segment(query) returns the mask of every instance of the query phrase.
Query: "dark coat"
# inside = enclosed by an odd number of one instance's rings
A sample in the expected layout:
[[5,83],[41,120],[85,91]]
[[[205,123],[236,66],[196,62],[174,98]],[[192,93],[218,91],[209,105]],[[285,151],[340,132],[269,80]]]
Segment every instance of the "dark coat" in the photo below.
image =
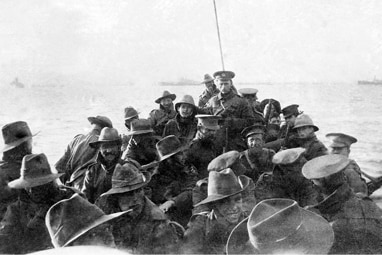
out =
[[59,159],[55,165],[55,167],[59,173],[65,173],[61,178],[60,176],[61,182],[65,183],[70,180],[71,175],[78,169],[80,168],[90,161],[94,161],[94,159],[97,153],[97,149],[91,148],[89,145],[89,143],[97,141],[100,133],[100,129],[93,129],[87,135],[82,134],[76,135],[73,139],[68,145],[63,156]]
[[111,166],[107,168],[102,162],[102,157],[100,152],[97,157],[96,162],[92,163],[88,168],[85,175],[83,187],[81,191],[84,193],[89,202],[94,203],[100,195],[107,191],[111,188],[111,180],[115,167],[119,162],[122,166],[124,162],[121,158]]
[[222,145],[219,145],[216,140],[212,140],[208,138],[198,138],[198,132],[196,138],[191,141],[189,149],[186,152],[186,158],[187,162],[188,162],[196,167],[198,171],[198,179],[202,179],[208,177],[208,173],[207,168],[209,163],[223,152],[223,148]]
[[152,195],[152,200],[155,204],[159,205],[167,201],[171,200],[175,202],[173,210],[170,210],[170,219],[178,222],[184,226],[186,225],[191,215],[192,207],[192,190],[198,179],[198,174],[197,170],[194,166],[188,165],[183,166],[179,165],[175,166],[173,165],[169,165],[167,161],[163,161],[158,168],[158,173],[154,175],[148,185],[151,189]]
[[157,152],[155,144],[159,140],[155,137],[151,136],[151,134],[144,137],[144,140],[137,144],[135,143],[134,139],[130,139],[129,143],[128,143],[127,147],[122,156],[122,159],[125,160],[132,159],[143,165],[149,164],[157,159]]
[[317,139],[316,135],[314,135],[310,137],[305,139],[298,139],[298,142],[299,146],[305,148],[306,150],[304,154],[304,156],[308,161],[314,158],[328,154],[328,150],[327,149],[323,143]]
[[[147,198],[145,198],[145,204],[142,213],[137,218],[131,219],[127,214],[111,221],[113,228],[113,235],[117,248],[129,251],[135,254],[159,254],[170,253],[174,254],[178,253],[178,249],[180,242],[183,237],[183,229],[177,224],[168,220],[165,214],[152,202]],[[114,210],[110,204],[103,205],[100,205],[101,209],[107,214],[118,212],[120,210]]]
[[8,183],[14,180],[19,178],[20,176],[21,161],[10,161],[8,162],[3,162],[0,166],[0,221],[3,217],[3,216],[6,211],[8,205],[14,202],[18,199],[19,191],[18,189],[12,189],[8,187]]
[[63,187],[55,191],[55,192],[49,200],[42,203],[34,203],[25,192],[21,192],[20,198],[15,202],[8,206],[6,214],[0,224],[0,253],[27,253],[47,249],[53,247],[48,231],[45,224],[45,217],[48,210],[52,205],[61,200],[71,197],[74,193],[71,189]]
[[163,137],[170,135],[174,135],[180,139],[184,144],[188,144],[195,136],[197,131],[197,120],[194,116],[194,115],[190,118],[182,118],[178,113],[175,118],[168,121],[164,128]]
[[349,253],[364,254],[368,253],[375,254],[382,254],[382,211],[369,197],[361,198],[356,196],[347,183],[345,183],[325,199],[319,203],[315,205],[306,208],[320,214],[331,224],[335,235],[335,240],[330,253],[337,254],[344,254]]
[[210,99],[211,98],[219,93],[221,91],[217,88],[216,87],[212,93],[210,93],[206,88],[199,97],[198,106],[203,108],[207,103]]
[[224,121],[222,129],[217,134],[218,139],[222,139],[224,142],[227,138],[227,146],[226,151],[235,150],[241,151],[246,148],[244,141],[241,138],[240,133],[244,128],[249,126],[253,124],[255,120],[252,110],[247,101],[243,98],[231,91],[230,93],[224,95],[220,93],[209,100],[207,108],[210,114],[222,116]]
[[242,154],[240,158],[241,161],[245,167],[250,170],[244,175],[246,175],[251,178],[256,182],[262,173],[267,172],[272,172],[274,166],[272,162],[272,159],[275,154],[273,150],[265,148],[250,148],[240,153]]
[[148,120],[149,118],[151,125],[151,126],[155,132],[156,135],[161,136],[162,136],[164,129],[166,123],[171,119],[175,118],[176,114],[176,112],[174,108],[172,108],[169,112],[165,111],[163,107],[160,105],[159,109],[155,109],[150,112]]
[[368,195],[368,190],[367,185],[365,179],[362,178],[360,167],[358,165],[354,160],[350,160],[350,162],[348,166],[344,169],[344,173],[347,179],[349,186],[353,189],[354,193],[358,193],[362,194],[366,196]]
[[[230,233],[235,226],[235,224],[229,224],[226,220],[217,218],[213,210],[208,212],[204,212],[198,213],[192,216],[188,225],[188,228],[185,233],[184,239],[183,252],[189,254],[225,254],[225,247]],[[245,217],[244,213],[239,221],[243,220]]]

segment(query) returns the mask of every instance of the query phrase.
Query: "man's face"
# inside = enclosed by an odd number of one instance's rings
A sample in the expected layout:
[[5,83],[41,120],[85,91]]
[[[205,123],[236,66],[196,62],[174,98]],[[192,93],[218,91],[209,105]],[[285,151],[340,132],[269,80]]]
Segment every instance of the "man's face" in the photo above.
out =
[[345,178],[342,170],[341,172],[340,172],[330,175],[329,176],[317,179],[312,179],[312,181],[317,188],[324,194],[328,195],[338,188],[338,186],[345,182]]
[[349,157],[350,152],[350,148],[345,146],[346,147],[329,147],[331,155],[332,154],[337,154],[342,155],[348,157]]
[[257,94],[251,94],[249,95],[245,95],[244,98],[245,99],[251,104],[253,104],[253,102],[254,102],[258,99],[256,95]]
[[307,138],[311,136],[314,132],[314,131],[313,127],[307,126],[303,127],[301,127],[297,128],[297,130],[299,138]]
[[211,81],[210,81],[206,83],[205,84],[206,88],[208,92],[212,93],[216,87],[216,86],[213,80]]
[[185,155],[183,151],[181,151],[177,153],[169,158],[168,159],[169,163],[172,164],[176,164],[185,165]]
[[204,136],[202,137],[209,138],[214,138],[216,134],[216,130],[207,128],[203,126],[199,126],[199,129],[200,133]]
[[117,144],[112,144],[104,143],[100,145],[100,149],[99,150],[104,159],[108,162],[112,162],[118,158],[120,154],[120,146]]
[[223,94],[228,93],[231,91],[232,83],[232,81],[230,80],[224,80],[218,79],[217,81],[217,85],[218,85],[220,90]]
[[171,98],[167,97],[168,98],[164,98],[160,100],[160,104],[166,109],[168,109],[172,106],[172,102],[173,102]]
[[259,148],[263,147],[264,143],[263,136],[263,134],[253,134],[248,137],[247,138],[247,144],[248,148]]
[[137,217],[142,211],[144,204],[144,192],[143,188],[141,188],[128,192],[120,194],[119,194],[117,199],[119,207],[120,207],[121,211],[126,211],[132,208],[132,212],[128,213],[129,216],[133,218]]
[[229,223],[233,224],[237,224],[240,218],[242,211],[242,201],[241,194],[236,194],[236,195],[226,198],[216,202],[216,209]]
[[291,116],[285,117],[285,121],[287,125],[288,124],[293,127],[296,119],[296,116],[294,115],[289,115]]
[[194,109],[192,105],[183,103],[178,107],[178,111],[181,117],[186,118],[192,115],[193,111],[193,109]]
[[53,188],[53,182],[52,182],[38,186],[29,188],[24,188],[31,199],[31,200],[38,203],[38,202],[42,202],[45,201],[46,196],[50,193],[49,190]]

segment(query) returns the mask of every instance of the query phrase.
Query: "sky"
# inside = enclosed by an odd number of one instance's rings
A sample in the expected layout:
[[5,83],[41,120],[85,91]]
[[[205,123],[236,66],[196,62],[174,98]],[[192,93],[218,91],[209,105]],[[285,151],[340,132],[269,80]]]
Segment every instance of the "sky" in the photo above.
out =
[[[173,81],[183,77],[201,81],[205,73],[212,73],[222,69],[215,19],[213,0],[115,0],[111,1],[97,0],[0,0],[0,84],[8,83],[16,77],[28,84],[70,83],[78,85],[85,84],[112,84],[121,85],[130,83],[151,84],[161,81]],[[234,71],[239,82],[354,82],[361,79],[382,78],[382,0],[312,0],[308,1],[288,0],[216,0],[225,69]]]

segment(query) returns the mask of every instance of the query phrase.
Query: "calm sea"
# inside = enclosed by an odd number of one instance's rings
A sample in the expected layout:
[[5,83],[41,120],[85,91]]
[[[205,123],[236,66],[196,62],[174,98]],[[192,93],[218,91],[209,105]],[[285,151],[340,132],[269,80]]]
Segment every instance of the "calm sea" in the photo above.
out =
[[[132,106],[139,110],[141,118],[147,118],[150,111],[158,107],[154,100],[162,94],[164,89],[176,94],[178,99],[187,94],[192,95],[197,103],[198,96],[203,90],[205,86],[164,86],[140,84],[130,85],[123,86],[50,86],[31,86],[21,89],[4,86],[0,87],[0,125],[21,119],[28,122],[33,132],[41,131],[34,139],[34,152],[45,152],[51,164],[55,163],[63,153],[68,142],[77,134],[87,132],[90,127],[86,117],[98,115],[105,115],[111,118],[115,127],[123,134],[124,130],[123,109],[127,106]],[[350,84],[344,83],[311,83],[288,84],[277,83],[273,84],[236,84],[236,88],[253,87],[259,90],[258,95],[259,99],[273,98],[281,102],[282,107],[292,104],[299,104],[302,111],[311,116],[314,122],[320,129],[317,133],[318,138],[326,144],[325,134],[331,132],[343,132],[356,137],[359,141],[352,146],[351,158],[355,159],[364,171],[374,176],[382,175],[382,86]]]

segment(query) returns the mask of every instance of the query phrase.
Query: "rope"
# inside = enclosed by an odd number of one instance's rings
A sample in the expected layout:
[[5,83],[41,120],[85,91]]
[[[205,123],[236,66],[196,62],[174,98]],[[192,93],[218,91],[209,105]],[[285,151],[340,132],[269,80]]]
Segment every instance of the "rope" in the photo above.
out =
[[220,31],[219,27],[217,11],[216,4],[215,0],[213,0],[214,6],[215,15],[217,30],[218,37],[220,50],[220,53],[222,65],[223,72],[225,70],[224,63],[222,48],[220,33]]

